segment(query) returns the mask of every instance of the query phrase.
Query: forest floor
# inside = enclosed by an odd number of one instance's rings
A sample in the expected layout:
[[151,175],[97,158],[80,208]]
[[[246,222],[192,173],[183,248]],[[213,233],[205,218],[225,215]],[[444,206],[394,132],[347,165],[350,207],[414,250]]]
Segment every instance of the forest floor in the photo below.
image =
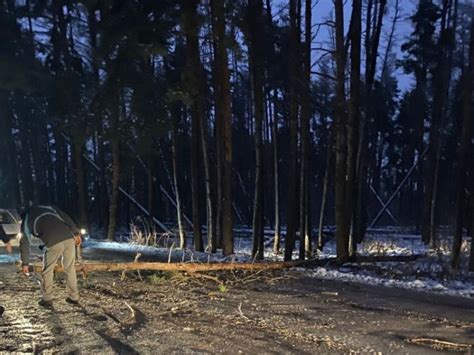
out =
[[326,280],[310,277],[298,270],[292,270],[254,273],[234,272],[222,272],[191,276],[180,273],[103,273],[92,273],[86,281],[80,279],[81,307],[74,307],[64,302],[66,296],[63,275],[59,275],[55,287],[54,311],[43,309],[37,303],[41,294],[33,278],[20,275],[16,267],[10,264],[0,266],[0,303],[6,310],[0,321],[0,353],[120,353],[124,354],[191,353],[347,353],[351,352],[416,353],[424,354],[474,351],[474,299],[408,290]]

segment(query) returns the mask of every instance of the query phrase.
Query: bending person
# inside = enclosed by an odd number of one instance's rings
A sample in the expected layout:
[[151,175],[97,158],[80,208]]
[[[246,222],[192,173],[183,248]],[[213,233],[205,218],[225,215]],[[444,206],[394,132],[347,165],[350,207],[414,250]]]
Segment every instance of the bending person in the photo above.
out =
[[25,212],[22,219],[22,231],[23,235],[20,241],[20,249],[23,273],[28,273],[29,269],[31,242],[32,237],[40,238],[45,246],[44,251],[42,278],[41,288],[42,290],[42,299],[38,302],[42,306],[48,308],[52,307],[54,269],[59,258],[63,257],[63,264],[67,279],[67,287],[68,295],[66,302],[76,305],[78,304],[79,297],[75,267],[76,249],[76,245],[80,245],[81,238],[79,230],[72,219],[65,212],[54,206],[45,206],[41,205],[28,208]]

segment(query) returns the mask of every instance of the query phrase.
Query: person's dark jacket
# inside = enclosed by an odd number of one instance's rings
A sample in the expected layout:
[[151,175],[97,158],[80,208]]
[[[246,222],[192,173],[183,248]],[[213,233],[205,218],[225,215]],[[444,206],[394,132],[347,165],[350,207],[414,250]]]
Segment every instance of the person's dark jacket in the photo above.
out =
[[48,249],[58,243],[72,238],[76,235],[80,234],[80,231],[72,219],[67,214],[57,207],[53,206],[34,206],[27,210],[22,217],[22,223],[21,228],[23,236],[20,240],[20,249],[22,264],[29,265],[29,260],[31,241],[32,237],[39,237]]

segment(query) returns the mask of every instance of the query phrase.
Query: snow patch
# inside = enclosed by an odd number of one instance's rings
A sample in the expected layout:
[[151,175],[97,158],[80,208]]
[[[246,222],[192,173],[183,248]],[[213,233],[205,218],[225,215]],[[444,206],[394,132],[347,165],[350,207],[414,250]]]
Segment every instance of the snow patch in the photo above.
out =
[[474,283],[470,280],[439,280],[427,277],[417,278],[413,275],[407,275],[400,279],[396,279],[381,275],[376,275],[373,271],[363,270],[358,270],[354,271],[344,267],[338,269],[334,269],[325,267],[321,267],[311,271],[301,268],[297,269],[313,277],[321,279],[336,280],[366,284],[377,286],[397,287],[407,289],[429,291],[452,295],[474,298]]

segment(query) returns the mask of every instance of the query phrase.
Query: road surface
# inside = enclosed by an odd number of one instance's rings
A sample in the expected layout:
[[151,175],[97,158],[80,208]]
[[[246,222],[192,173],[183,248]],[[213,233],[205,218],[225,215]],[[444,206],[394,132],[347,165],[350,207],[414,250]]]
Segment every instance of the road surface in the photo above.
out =
[[25,353],[53,352],[86,354],[97,353],[149,354],[164,353],[288,353],[311,354],[367,352],[428,354],[432,353],[473,352],[474,340],[474,300],[470,299],[398,289],[320,280],[310,277],[297,270],[257,273],[213,273],[206,276],[192,276],[175,273],[95,273],[80,282],[82,306],[78,308],[65,303],[66,296],[63,275],[58,275],[55,288],[54,310],[46,310],[37,305],[40,295],[35,279],[21,276],[14,265],[0,264],[0,304],[7,308],[0,320],[0,353],[18,352]]

